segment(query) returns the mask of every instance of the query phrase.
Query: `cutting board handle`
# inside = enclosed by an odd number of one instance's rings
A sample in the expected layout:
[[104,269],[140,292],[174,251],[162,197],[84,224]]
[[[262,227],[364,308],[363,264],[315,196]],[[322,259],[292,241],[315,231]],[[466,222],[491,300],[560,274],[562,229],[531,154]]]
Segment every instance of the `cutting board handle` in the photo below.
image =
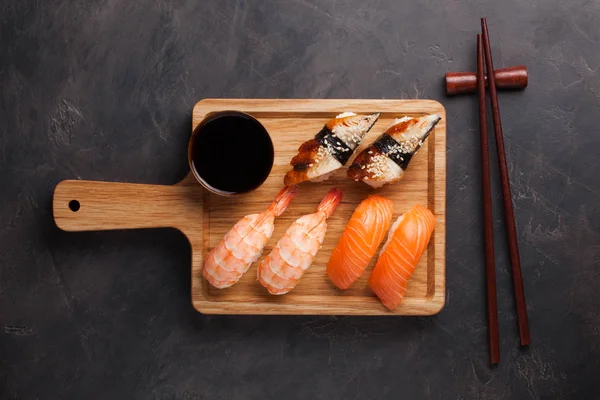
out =
[[181,222],[185,217],[181,215],[182,199],[189,191],[190,195],[188,206],[201,206],[201,200],[185,186],[178,186],[137,184],[91,181],[70,180],[59,182],[55,189],[53,200],[53,212],[55,221],[58,227],[67,231],[84,231],[122,229],[169,227],[181,228]]

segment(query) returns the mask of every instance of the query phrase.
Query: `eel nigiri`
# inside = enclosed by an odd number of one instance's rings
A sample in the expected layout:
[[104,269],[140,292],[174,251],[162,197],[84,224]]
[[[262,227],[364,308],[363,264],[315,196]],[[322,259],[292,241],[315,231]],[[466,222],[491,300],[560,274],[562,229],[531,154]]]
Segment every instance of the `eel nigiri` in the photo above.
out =
[[408,280],[412,275],[430,240],[436,221],[432,212],[423,206],[416,205],[409,211],[400,216],[391,228],[386,242],[382,248],[379,257],[368,282],[369,286],[387,309],[394,310],[401,303],[406,293]]
[[354,161],[347,171],[347,176],[356,181],[362,181],[373,187],[378,188],[388,183],[395,182],[401,179],[411,160],[441,118],[437,115],[432,114],[421,117],[405,117],[395,120],[382,135],[357,155]]
[[261,213],[248,215],[238,221],[216,246],[209,252],[204,263],[202,271],[203,275],[211,285],[220,289],[229,287],[237,283],[253,262],[259,258],[274,229],[274,219],[282,214],[296,194],[296,186],[291,186],[283,188],[268,209]]
[[392,221],[393,207],[393,202],[387,198],[375,195],[371,195],[361,202],[355,210],[328,262],[326,271],[333,284],[341,289],[348,289],[362,274],[384,239]]
[[299,147],[297,156],[293,157],[290,163],[294,168],[287,172],[284,178],[284,185],[292,185],[309,180],[315,182],[325,180],[336,170],[344,166],[362,141],[367,133],[376,122],[380,114],[364,115],[357,115],[351,112],[345,112],[328,121],[322,129],[311,139],[305,142]]
[[290,226],[269,255],[259,265],[257,276],[261,284],[268,289],[269,293],[279,295],[287,293],[295,287],[304,273],[311,265],[324,240],[327,227],[326,220],[334,211],[341,200],[342,192],[337,189],[333,189],[328,192],[319,205],[316,213],[302,216]]

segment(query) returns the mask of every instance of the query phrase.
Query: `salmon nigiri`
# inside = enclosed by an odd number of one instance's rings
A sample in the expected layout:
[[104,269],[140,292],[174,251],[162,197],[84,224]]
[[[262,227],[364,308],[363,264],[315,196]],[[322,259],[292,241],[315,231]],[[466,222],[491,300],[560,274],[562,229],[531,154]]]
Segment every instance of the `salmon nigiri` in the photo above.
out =
[[333,284],[341,289],[347,289],[361,276],[383,240],[392,220],[393,208],[393,202],[385,197],[372,195],[360,203],[354,212],[329,260],[326,271]]
[[433,213],[423,206],[416,205],[408,212],[399,217],[390,230],[387,241],[382,248],[380,255],[369,279],[369,285],[385,307],[391,310],[395,309],[402,302],[407,289],[407,283],[427,247],[436,223]]

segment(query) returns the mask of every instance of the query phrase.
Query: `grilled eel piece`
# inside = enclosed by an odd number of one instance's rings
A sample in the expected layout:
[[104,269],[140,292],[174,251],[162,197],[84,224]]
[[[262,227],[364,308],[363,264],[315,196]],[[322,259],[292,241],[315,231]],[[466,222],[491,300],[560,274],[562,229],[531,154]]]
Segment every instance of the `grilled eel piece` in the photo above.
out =
[[294,168],[287,172],[284,178],[284,185],[294,185],[307,180],[316,182],[326,180],[336,170],[344,166],[362,141],[367,133],[376,122],[380,114],[360,115],[349,112],[345,112],[328,121],[322,129],[316,134],[314,138],[305,142],[299,147],[297,156],[293,157],[290,163]]
[[432,114],[421,117],[405,117],[395,120],[382,135],[357,155],[347,172],[347,176],[356,181],[362,181],[374,188],[378,188],[388,183],[396,182],[401,179],[412,158],[432,131],[441,118],[437,115]]

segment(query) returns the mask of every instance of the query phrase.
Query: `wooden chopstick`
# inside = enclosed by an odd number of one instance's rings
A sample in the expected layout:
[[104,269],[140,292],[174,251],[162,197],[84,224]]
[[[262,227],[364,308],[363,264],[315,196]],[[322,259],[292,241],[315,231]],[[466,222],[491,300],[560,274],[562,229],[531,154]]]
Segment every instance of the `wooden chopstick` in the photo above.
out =
[[477,35],[477,89],[479,108],[480,140],[481,156],[481,171],[483,206],[484,226],[484,239],[486,274],[487,314],[488,318],[488,331],[490,358],[490,362],[494,364],[498,363],[500,358],[496,282],[496,276],[494,254],[493,219],[492,199],[491,195],[489,151],[487,121],[484,56],[482,45],[482,39],[481,35]]
[[[512,273],[521,345],[525,346],[530,344],[530,336],[520,261],[512,200],[503,137],[497,94],[495,80],[493,79],[488,79],[488,85],[489,89],[498,159],[503,197],[505,220],[508,238],[511,262],[512,266]],[[483,41],[483,45],[488,76],[494,76],[494,71],[488,30],[486,18],[482,18],[481,21]]]

